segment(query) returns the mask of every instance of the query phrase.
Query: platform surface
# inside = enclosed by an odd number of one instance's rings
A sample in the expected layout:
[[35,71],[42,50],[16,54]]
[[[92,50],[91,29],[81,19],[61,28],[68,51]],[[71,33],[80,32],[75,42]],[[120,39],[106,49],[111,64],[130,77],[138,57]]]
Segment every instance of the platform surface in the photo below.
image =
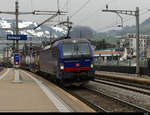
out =
[[[73,104],[69,102],[67,103],[71,105],[64,104],[64,102],[65,100],[61,101],[60,98],[58,100],[56,94],[52,94],[54,100],[46,94],[45,92],[49,93],[49,94],[53,92],[52,91],[58,90],[57,86],[56,86],[52,84],[47,85],[47,83],[43,81],[40,80],[41,86],[40,86],[31,78],[25,73],[21,70],[19,70],[20,75],[20,79],[24,82],[20,83],[16,83],[12,82],[14,79],[14,69],[5,69],[1,72],[0,73],[0,77],[3,76],[2,80],[1,78],[0,81],[0,112],[90,112],[94,112],[94,110],[93,110],[83,103],[76,99],[77,98],[72,97],[68,94],[62,93],[62,95],[65,94],[65,95],[61,97],[67,98],[66,99],[66,102],[69,95],[73,100],[71,101],[75,101],[77,107],[74,107],[72,110],[71,106],[73,106]],[[59,106],[64,105],[61,107],[57,108],[56,104],[59,103]],[[43,91],[41,87],[43,87],[48,91]],[[53,103],[55,99],[57,102],[57,103]],[[2,75],[8,72],[5,76]],[[32,77],[37,76],[33,74]],[[80,109],[73,109],[79,107]],[[83,107],[80,107],[82,104],[83,104]],[[61,108],[62,110],[60,111],[60,109],[58,108]],[[38,79],[36,78],[35,78],[36,80]],[[50,88],[51,86],[51,90]]]

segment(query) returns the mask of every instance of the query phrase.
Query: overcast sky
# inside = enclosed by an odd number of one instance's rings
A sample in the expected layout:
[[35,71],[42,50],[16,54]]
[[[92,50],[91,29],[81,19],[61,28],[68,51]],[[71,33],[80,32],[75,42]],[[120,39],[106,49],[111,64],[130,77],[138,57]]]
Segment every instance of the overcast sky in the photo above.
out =
[[[135,11],[136,7],[140,7],[140,23],[142,22],[149,17],[150,17],[150,11],[147,10],[150,9],[150,0],[59,0],[59,5],[60,9],[68,12],[68,14],[71,18],[71,21],[75,24],[73,25],[78,25],[89,26],[97,31],[105,31],[109,29],[113,29],[115,26],[117,30],[118,29],[120,28],[116,27],[119,24],[121,24],[121,21],[118,15],[111,13],[102,12],[103,8],[104,10],[107,3],[109,8],[110,9],[127,10],[131,10]],[[57,10],[57,0],[18,0],[19,2],[19,11],[25,11],[42,10],[46,10],[50,11],[53,10]],[[0,0],[0,11],[15,11],[15,1],[17,0]],[[43,21],[49,17],[50,16],[39,16],[27,15],[26,15],[19,16],[19,20],[20,19],[28,21],[34,21],[39,23]],[[135,18],[136,17],[132,16],[121,15],[123,18],[124,22],[124,26],[129,25],[134,25],[135,23]],[[5,15],[0,14],[0,17],[9,18],[15,18],[15,16]],[[66,19],[65,15],[64,17],[55,18],[56,21]]]

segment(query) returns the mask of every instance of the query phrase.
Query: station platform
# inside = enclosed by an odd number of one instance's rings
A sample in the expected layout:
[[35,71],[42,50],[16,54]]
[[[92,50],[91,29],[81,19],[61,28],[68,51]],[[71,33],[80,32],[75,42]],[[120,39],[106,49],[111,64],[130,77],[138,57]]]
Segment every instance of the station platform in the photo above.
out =
[[137,76],[136,74],[132,74],[122,73],[114,72],[100,71],[96,71],[95,74],[97,77],[104,77],[118,80],[122,80],[131,82],[135,83],[144,84],[150,85],[150,76],[145,75]]
[[14,82],[15,72],[16,71],[12,68],[5,68],[0,73],[0,112],[95,112],[95,111],[79,100],[63,90],[55,85],[39,76],[29,72],[23,70],[19,70],[20,82]]

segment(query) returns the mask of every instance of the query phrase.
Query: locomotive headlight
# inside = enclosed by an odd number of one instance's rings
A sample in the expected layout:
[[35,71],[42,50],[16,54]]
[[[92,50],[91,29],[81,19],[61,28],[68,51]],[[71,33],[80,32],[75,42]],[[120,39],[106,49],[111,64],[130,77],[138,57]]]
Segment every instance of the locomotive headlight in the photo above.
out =
[[93,68],[94,66],[94,64],[91,64],[90,67]]
[[60,70],[64,70],[64,64],[61,63],[60,66]]
[[63,65],[59,67],[61,68],[59,69],[64,70],[64,66]]

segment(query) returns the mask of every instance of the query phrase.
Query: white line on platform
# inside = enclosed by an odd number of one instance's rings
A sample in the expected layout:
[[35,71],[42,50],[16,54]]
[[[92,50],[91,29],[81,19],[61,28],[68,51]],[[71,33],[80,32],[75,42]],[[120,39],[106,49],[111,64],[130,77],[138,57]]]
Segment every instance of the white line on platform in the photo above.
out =
[[0,76],[0,80],[5,77],[8,73],[9,72],[9,68],[7,68],[7,71],[3,74]]
[[52,92],[53,91],[49,91],[51,90],[43,84],[42,83],[41,81],[32,76],[26,72],[22,71],[23,72],[26,74],[38,84],[43,91],[48,97],[60,112],[72,112],[62,104],[56,97]]

